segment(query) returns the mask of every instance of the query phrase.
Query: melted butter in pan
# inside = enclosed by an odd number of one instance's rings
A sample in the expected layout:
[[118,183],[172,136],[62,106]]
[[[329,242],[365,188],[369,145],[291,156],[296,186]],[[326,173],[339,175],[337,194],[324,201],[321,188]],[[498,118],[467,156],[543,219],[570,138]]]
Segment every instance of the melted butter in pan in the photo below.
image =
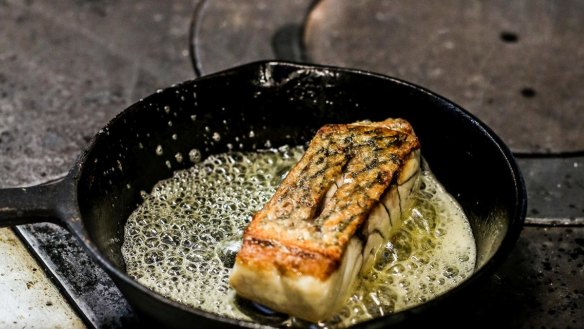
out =
[[[228,284],[228,280],[235,256],[239,248],[241,237],[253,214],[263,206],[275,191],[283,176],[302,156],[303,148],[285,148],[249,153],[236,152],[214,155],[186,170],[176,172],[172,178],[159,182],[150,194],[144,195],[144,202],[129,218],[125,228],[125,238],[122,250],[128,274],[149,288],[180,303],[209,312],[237,319],[262,321],[262,316],[240,302]],[[318,323],[319,327],[342,327],[418,305],[448,290],[472,274],[476,257],[475,242],[467,219],[452,197],[447,194],[429,171],[422,174],[422,187],[415,204],[403,226],[377,254],[375,266],[368,272],[362,274],[350,299],[338,314],[325,323]],[[303,325],[299,321],[283,317],[279,325]]]

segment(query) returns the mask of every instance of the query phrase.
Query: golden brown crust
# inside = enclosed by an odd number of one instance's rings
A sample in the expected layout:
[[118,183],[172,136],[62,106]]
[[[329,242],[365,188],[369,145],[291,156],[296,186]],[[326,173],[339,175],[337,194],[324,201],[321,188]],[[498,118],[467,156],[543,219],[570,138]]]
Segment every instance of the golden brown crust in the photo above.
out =
[[338,267],[338,263],[320,253],[294,247],[284,247],[277,244],[272,244],[263,240],[259,241],[253,238],[246,238],[244,242],[238,257],[237,261],[250,267],[262,271],[268,271],[275,268],[281,275],[292,276],[308,273],[317,278],[324,280],[330,276]]
[[[237,262],[260,270],[277,269],[282,275],[300,275],[307,274],[324,280],[337,269],[347,243],[366,219],[373,206],[377,203],[411,153],[420,146],[411,126],[407,121],[399,119],[388,119],[382,122],[327,125],[320,129],[311,142],[304,156],[291,170],[269,202],[256,214],[245,232],[243,245],[237,257]],[[322,205],[326,192],[342,175],[344,182],[326,204]]]

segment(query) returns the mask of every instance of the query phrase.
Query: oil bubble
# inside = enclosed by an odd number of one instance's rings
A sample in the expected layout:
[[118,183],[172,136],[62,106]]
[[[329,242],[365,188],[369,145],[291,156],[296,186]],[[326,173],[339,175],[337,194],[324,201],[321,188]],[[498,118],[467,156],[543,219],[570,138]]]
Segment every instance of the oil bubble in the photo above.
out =
[[181,153],[176,153],[175,155],[175,159],[178,163],[182,163],[183,159],[183,157]]
[[199,163],[201,160],[201,152],[197,149],[191,149],[189,152],[188,157],[189,155],[189,160],[193,163]]

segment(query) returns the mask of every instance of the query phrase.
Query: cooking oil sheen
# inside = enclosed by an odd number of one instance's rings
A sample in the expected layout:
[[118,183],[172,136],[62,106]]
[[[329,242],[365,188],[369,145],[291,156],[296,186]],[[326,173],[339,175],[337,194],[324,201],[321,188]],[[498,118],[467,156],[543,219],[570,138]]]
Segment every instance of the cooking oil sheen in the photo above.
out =
[[[251,220],[252,215],[267,202],[288,170],[301,158],[304,150],[300,147],[281,147],[283,148],[244,153],[235,152],[213,155],[186,170],[176,171],[172,178],[158,182],[150,194],[143,194],[144,201],[132,214],[127,221],[122,252],[129,275],[145,286],[173,300],[198,309],[235,319],[262,321],[261,311],[255,316],[235,294],[228,281],[244,230]],[[421,175],[422,182],[420,191],[414,196],[416,200],[402,227],[377,253],[375,265],[366,273],[361,273],[351,296],[342,309],[328,321],[316,324],[324,329],[342,327],[412,307],[431,299],[455,286],[473,273],[477,251],[469,224],[460,207],[427,169]],[[300,320],[282,318],[276,324],[271,316],[269,323],[281,326],[310,326]]]

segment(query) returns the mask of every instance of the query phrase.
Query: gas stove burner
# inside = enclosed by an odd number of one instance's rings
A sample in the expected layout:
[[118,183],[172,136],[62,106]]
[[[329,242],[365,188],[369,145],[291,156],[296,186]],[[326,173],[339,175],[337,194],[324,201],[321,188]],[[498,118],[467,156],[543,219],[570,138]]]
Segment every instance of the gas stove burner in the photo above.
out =
[[276,2],[263,0],[240,2],[203,0],[194,18],[191,40],[194,64],[200,74],[215,72],[235,64],[262,59],[289,59],[368,70],[404,79],[436,91],[474,113],[495,130],[517,154],[559,154],[584,151],[584,90],[580,87],[584,81],[584,8],[581,1],[503,1],[473,2],[450,0],[437,3],[412,3],[408,1],[338,0]]

